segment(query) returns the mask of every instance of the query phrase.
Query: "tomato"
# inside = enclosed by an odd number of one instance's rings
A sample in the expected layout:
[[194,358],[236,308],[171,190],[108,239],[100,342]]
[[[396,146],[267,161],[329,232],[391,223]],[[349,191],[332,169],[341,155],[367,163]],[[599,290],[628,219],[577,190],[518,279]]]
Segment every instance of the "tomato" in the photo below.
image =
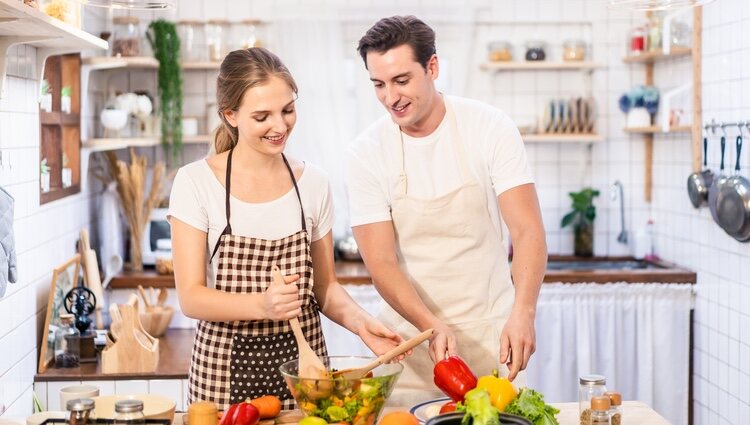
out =
[[442,405],[440,409],[439,414],[454,412],[456,409],[457,402],[453,401],[451,401]]

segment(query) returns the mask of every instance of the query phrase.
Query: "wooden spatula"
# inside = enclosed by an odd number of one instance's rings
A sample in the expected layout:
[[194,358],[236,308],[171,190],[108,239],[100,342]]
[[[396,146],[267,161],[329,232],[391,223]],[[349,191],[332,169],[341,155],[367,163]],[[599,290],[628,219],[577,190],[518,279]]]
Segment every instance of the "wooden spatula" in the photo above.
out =
[[363,377],[371,370],[385,363],[415,347],[431,337],[434,331],[432,328],[431,328],[400,344],[396,347],[383,354],[371,362],[359,368],[351,368],[339,370],[332,373],[333,378],[341,376],[348,379],[358,379]]
[[[327,369],[323,363],[307,342],[299,322],[298,318],[295,317],[289,320],[292,329],[298,346],[299,358],[298,375],[303,378],[313,378],[311,379],[325,378],[328,376]],[[273,265],[272,270],[273,280],[272,285],[284,285],[285,283],[282,275],[278,266]]]

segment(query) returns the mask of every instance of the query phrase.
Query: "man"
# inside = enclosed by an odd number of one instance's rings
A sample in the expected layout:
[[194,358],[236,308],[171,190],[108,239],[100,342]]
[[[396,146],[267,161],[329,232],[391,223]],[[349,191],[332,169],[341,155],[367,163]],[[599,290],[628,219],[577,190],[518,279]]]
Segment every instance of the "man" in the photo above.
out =
[[[389,112],[363,132],[349,150],[348,184],[353,232],[366,265],[380,294],[387,303],[380,317],[406,338],[431,327],[436,330],[427,350],[423,347],[408,358],[397,387],[417,400],[416,391],[434,391],[432,365],[450,355],[459,354],[477,374],[487,374],[500,365],[508,367],[500,371],[513,381],[525,367],[536,346],[534,324],[538,294],[546,265],[546,243],[539,205],[520,134],[506,113],[478,101],[440,94],[435,87],[439,66],[433,30],[414,16],[396,16],[380,20],[360,39],[358,49],[372,80],[377,98]],[[510,231],[514,249],[512,276],[503,239],[502,221]]]

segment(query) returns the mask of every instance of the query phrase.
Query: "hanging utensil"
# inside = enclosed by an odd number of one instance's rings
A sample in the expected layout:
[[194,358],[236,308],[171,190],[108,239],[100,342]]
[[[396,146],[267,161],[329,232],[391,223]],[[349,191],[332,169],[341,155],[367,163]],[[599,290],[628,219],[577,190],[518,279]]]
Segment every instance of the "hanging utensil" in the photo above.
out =
[[687,188],[690,201],[694,208],[699,208],[707,204],[709,191],[714,179],[714,175],[707,165],[707,154],[708,138],[706,134],[703,139],[703,170],[700,172],[695,172],[690,175],[687,180]]
[[736,154],[735,175],[727,179],[725,183],[718,194],[717,207],[720,225],[729,235],[742,242],[750,240],[750,181],[744,177],[740,175],[740,161],[743,136],[741,134],[736,137]]
[[[717,208],[717,199],[721,188],[728,178],[724,173],[724,161],[726,141],[726,135],[722,134],[720,141],[721,157],[719,174],[714,179],[709,189],[708,198],[708,203],[711,214],[715,222],[720,225]],[[724,127],[722,126],[722,131],[724,131]]]

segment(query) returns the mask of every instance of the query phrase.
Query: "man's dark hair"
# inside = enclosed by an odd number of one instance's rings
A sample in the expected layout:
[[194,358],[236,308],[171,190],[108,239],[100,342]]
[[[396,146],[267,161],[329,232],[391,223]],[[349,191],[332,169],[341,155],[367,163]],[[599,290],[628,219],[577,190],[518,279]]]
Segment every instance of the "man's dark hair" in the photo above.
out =
[[412,48],[416,60],[426,69],[429,59],[436,53],[435,42],[435,33],[429,26],[414,16],[395,16],[381,19],[371,27],[359,41],[357,49],[367,67],[367,53],[371,51],[383,53],[393,48],[406,44]]

